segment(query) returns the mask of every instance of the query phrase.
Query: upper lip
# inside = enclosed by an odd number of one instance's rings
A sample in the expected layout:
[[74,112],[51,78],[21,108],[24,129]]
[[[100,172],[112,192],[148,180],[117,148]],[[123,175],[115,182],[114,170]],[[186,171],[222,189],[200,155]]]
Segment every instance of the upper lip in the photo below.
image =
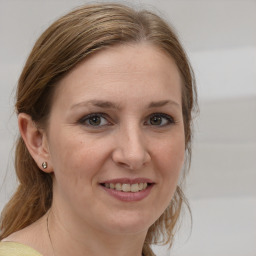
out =
[[99,183],[102,184],[107,183],[118,184],[116,183],[128,184],[145,183],[154,183],[151,179],[145,178],[133,178],[135,179],[129,178],[115,178],[117,179],[106,180],[102,182]]

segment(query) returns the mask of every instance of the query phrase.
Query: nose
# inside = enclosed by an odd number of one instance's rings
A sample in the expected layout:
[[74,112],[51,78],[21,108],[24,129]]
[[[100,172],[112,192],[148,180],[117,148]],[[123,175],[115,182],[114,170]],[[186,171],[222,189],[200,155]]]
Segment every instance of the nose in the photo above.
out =
[[152,159],[148,151],[142,131],[137,127],[127,127],[119,132],[118,136],[115,142],[115,149],[113,150],[112,157],[113,161],[118,165],[132,170],[137,170],[141,168],[147,164]]

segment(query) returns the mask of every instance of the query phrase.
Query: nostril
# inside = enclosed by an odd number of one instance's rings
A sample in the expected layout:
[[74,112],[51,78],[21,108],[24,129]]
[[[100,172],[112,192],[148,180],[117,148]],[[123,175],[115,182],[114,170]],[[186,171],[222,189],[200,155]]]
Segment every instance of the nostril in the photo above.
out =
[[141,168],[141,167],[145,166],[145,164],[149,162],[151,158],[148,152],[143,148],[138,149],[135,144],[133,148],[132,145],[130,145],[126,147],[117,147],[112,153],[112,159],[118,166],[132,170],[136,170]]

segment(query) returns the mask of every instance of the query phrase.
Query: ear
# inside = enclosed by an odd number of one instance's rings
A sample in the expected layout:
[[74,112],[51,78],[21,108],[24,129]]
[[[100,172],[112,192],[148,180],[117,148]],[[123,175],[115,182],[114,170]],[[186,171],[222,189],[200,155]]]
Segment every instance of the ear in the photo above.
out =
[[[32,157],[35,161],[40,169],[45,172],[49,173],[53,172],[53,170],[50,159],[50,155],[48,145],[46,134],[46,132],[42,129],[38,129],[38,128],[33,120],[32,120],[30,116],[24,113],[20,113],[18,116],[18,124],[20,132],[21,135],[25,143],[28,150]],[[47,168],[43,168],[42,164],[43,162],[47,162]]]

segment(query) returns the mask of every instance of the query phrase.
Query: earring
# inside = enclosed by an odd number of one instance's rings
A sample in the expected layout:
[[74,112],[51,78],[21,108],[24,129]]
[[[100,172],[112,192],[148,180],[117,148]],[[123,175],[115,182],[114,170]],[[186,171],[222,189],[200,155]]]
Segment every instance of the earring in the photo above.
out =
[[42,164],[42,168],[45,169],[48,167],[47,162],[43,162]]

